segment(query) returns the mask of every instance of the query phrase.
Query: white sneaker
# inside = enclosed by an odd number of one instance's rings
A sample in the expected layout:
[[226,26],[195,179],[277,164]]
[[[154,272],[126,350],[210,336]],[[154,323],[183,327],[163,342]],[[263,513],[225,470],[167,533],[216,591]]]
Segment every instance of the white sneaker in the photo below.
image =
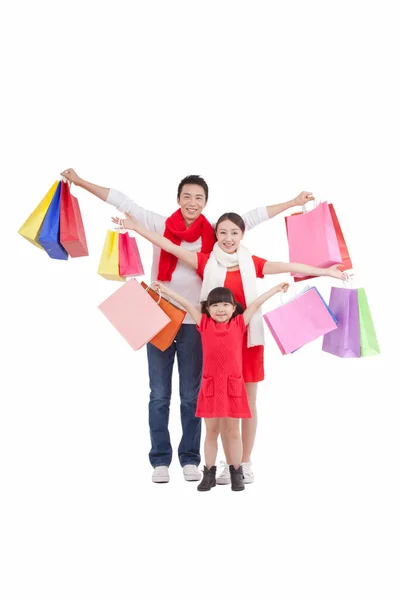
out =
[[157,466],[156,468],[155,466],[152,476],[152,482],[157,483],[165,483],[169,482],[170,479],[169,475],[168,466]]
[[229,484],[231,483],[231,479],[230,475],[229,466],[225,461],[221,460],[220,463],[220,467],[223,469],[220,474],[216,479],[216,483],[220,485],[224,485]]
[[201,480],[202,477],[200,472],[197,466],[193,464],[187,464],[183,466],[183,471],[184,479],[187,481],[197,481]]
[[241,464],[243,472],[244,480],[245,485],[246,484],[255,482],[254,481],[254,474],[251,468],[252,463],[250,462],[245,462]]

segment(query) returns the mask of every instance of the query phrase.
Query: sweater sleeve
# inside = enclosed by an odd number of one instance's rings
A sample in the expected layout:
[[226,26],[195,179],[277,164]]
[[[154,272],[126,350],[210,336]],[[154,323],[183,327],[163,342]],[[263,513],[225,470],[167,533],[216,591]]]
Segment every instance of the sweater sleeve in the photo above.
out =
[[156,232],[162,235],[164,234],[166,217],[145,209],[134,202],[134,201],[124,194],[114,189],[110,189],[106,202],[112,205],[123,213],[129,213],[144,227],[150,231]]
[[269,218],[266,206],[262,206],[264,207],[259,207],[245,213],[242,217],[245,223],[246,229],[248,231],[259,225],[265,221],[269,219]]

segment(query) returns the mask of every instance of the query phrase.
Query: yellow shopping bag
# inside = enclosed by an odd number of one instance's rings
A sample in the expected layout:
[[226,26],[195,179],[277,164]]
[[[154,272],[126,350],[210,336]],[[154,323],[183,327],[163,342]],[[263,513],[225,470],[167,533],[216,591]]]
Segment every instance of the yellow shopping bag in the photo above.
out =
[[17,232],[24,237],[38,248],[43,249],[38,240],[40,230],[48,209],[56,190],[59,181],[56,181],[36,208]]
[[126,281],[126,278],[119,275],[119,233],[116,231],[108,230],[107,232],[98,270],[98,274],[109,280],[122,281]]

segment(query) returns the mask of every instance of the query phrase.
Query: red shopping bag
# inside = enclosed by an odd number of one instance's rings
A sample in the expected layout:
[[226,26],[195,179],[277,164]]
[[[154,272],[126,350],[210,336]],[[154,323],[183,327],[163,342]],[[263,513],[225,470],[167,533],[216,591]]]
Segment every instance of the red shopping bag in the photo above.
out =
[[119,233],[119,238],[118,242],[119,246],[119,274],[123,277],[134,277],[144,275],[144,272],[137,244],[136,239],[130,236],[128,232],[124,233]]
[[341,262],[343,266],[339,267],[341,271],[352,269],[352,263],[347,246],[337,217],[336,212],[332,204],[329,204],[329,208],[333,223],[339,247],[341,256]]
[[77,198],[72,195],[68,183],[61,181],[61,199],[60,222],[60,242],[71,257],[77,257],[88,256],[88,250],[84,227],[80,210]]

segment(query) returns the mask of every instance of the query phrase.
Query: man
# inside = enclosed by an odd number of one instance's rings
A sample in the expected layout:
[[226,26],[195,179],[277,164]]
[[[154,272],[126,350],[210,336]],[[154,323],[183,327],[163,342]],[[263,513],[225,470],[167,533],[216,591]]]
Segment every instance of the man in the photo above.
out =
[[[150,386],[149,419],[151,446],[149,457],[153,468],[152,481],[156,483],[169,482],[168,468],[172,459],[172,450],[168,428],[173,366],[176,354],[178,363],[181,410],[182,437],[178,449],[178,454],[185,480],[196,481],[202,478],[199,470],[200,454],[201,420],[194,415],[201,381],[202,367],[202,350],[200,336],[192,319],[187,314],[174,342],[163,353],[151,344],[147,344],[148,365]],[[208,187],[204,179],[196,175],[185,177],[178,186],[177,201],[179,209],[168,218],[143,208],[119,191],[90,183],[80,178],[72,168],[60,173],[64,178],[117,208],[122,213],[128,212],[144,226],[193,251],[211,252],[215,241],[213,228],[202,214],[208,200]],[[153,246],[153,262],[151,279],[166,282],[169,287],[185,297],[195,305],[199,303],[201,282],[197,273],[171,255]],[[289,208],[303,205],[314,198],[310,192],[302,192],[294,200],[281,204],[253,209],[243,216],[247,231]]]

